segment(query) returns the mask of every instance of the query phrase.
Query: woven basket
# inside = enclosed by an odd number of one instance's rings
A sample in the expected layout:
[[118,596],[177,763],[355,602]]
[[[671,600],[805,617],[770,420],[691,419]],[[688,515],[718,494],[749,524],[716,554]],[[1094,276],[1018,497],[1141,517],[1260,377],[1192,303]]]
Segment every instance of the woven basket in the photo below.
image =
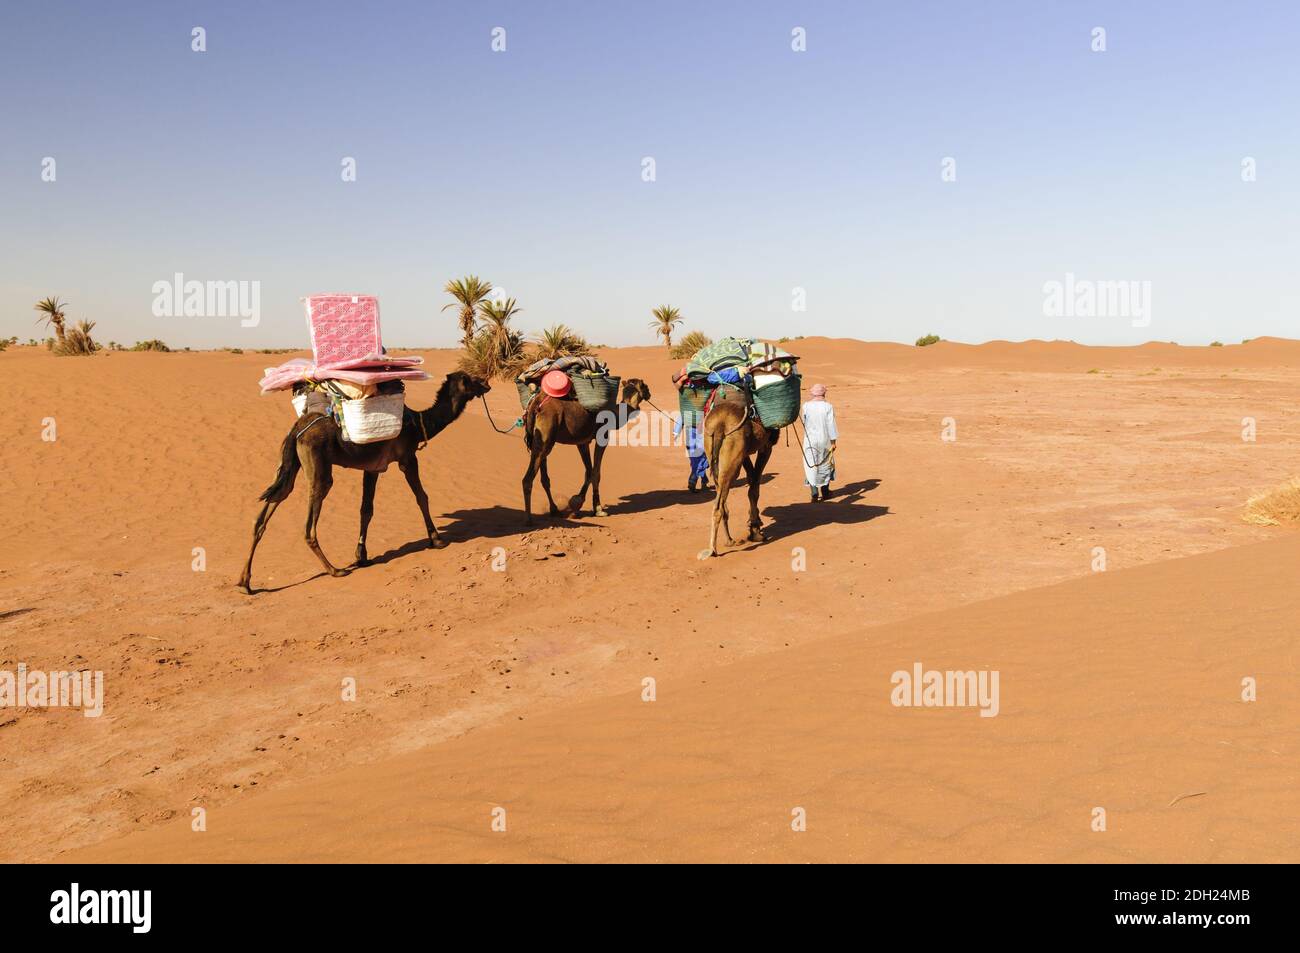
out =
[[536,392],[533,386],[519,381],[515,381],[522,409],[527,409],[528,406]]
[[361,399],[339,401],[344,440],[358,444],[366,444],[393,439],[399,435],[402,427],[404,406],[404,394],[374,396]]
[[[696,388],[687,386],[679,391],[679,408],[684,427],[698,427],[702,425],[704,409],[714,388],[710,386]],[[734,384],[723,384],[717,386],[712,406],[716,407],[720,403],[732,402],[747,403],[749,399],[747,390]]]
[[753,401],[758,418],[765,428],[780,428],[790,425],[798,417],[801,401],[801,375],[794,373],[778,382],[770,383],[753,391]]
[[330,401],[328,395],[320,391],[313,390],[296,395],[292,399],[292,404],[299,418],[308,413],[318,413],[324,415],[329,415],[330,409]]
[[592,413],[613,409],[617,403],[621,379],[613,376],[592,376],[575,374],[570,376],[574,394],[583,408]]

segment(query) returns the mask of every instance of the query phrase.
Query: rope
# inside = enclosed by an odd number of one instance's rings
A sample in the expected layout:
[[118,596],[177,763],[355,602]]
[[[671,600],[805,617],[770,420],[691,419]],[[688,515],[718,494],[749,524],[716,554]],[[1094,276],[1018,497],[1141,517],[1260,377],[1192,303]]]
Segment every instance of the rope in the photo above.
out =
[[662,416],[675,422],[678,419],[664,412],[653,403],[647,399],[646,399],[641,402],[648,405]]
[[324,420],[329,419],[325,416],[321,415],[314,420],[302,428],[294,437],[295,441],[314,425]]
[[429,440],[422,413],[406,408],[407,412],[416,418],[423,438],[418,444],[416,448],[417,452],[421,450],[428,444]]
[[799,422],[797,418],[791,426],[796,429],[796,435],[798,439],[800,451],[806,465],[811,468],[815,469],[820,467],[834,457],[834,448],[832,448],[824,454],[820,461],[813,463],[808,460],[807,451],[804,445],[803,433],[799,429]]
[[522,417],[518,418],[510,428],[503,430],[496,425],[491,415],[490,408],[483,395],[479,395],[479,398],[482,402],[488,419],[490,424],[495,431],[500,434],[509,434],[515,429],[523,425],[523,421]]

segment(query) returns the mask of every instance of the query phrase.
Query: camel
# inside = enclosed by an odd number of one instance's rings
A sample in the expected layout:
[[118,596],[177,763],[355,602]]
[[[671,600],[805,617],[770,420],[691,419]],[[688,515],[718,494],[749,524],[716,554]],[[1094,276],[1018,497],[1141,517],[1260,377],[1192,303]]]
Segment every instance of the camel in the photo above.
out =
[[459,371],[449,374],[440,387],[433,406],[420,412],[405,407],[401,433],[392,439],[368,444],[355,444],[344,441],[338,425],[328,416],[312,412],[297,419],[282,444],[280,468],[273,484],[258,498],[265,503],[256,519],[248,559],[237,586],[251,596],[250,579],[254,553],[274,511],[292,492],[299,468],[305,472],[311,490],[305,533],[306,543],[332,577],[345,576],[350,570],[333,567],[317,542],[317,527],[323,502],[332,487],[332,469],[335,465],[363,471],[363,493],[360,512],[360,531],[354,568],[370,565],[365,544],[378,477],[393,461],[398,464],[419,505],[431,548],[446,547],[429,514],[428,498],[419,477],[417,451],[461,415],[469,401],[490,391],[488,382]]
[[718,529],[721,523],[728,547],[736,544],[729,533],[727,500],[730,489],[743,465],[747,479],[750,510],[747,541],[762,542],[767,539],[762,531],[758,504],[762,474],[779,436],[779,429],[765,429],[754,415],[753,408],[737,401],[721,401],[714,404],[705,417],[703,428],[704,447],[717,489],[713,509],[709,547],[698,554],[701,561],[718,555],[717,543]]
[[[552,496],[546,460],[556,443],[576,445],[585,469],[585,478],[580,492],[569,500],[569,513],[577,516],[585,500],[588,485],[592,488],[593,516],[608,516],[600,501],[600,475],[602,458],[606,447],[605,434],[610,430],[609,423],[624,424],[650,396],[650,391],[642,379],[630,378],[623,383],[621,401],[613,411],[590,412],[575,397],[553,398],[539,395],[531,401],[524,415],[524,441],[530,452],[530,461],[522,482],[527,525],[534,525],[531,507],[531,494],[535,475],[540,471],[541,482],[548,499],[551,517],[562,515]],[[589,448],[595,440],[594,460]]]

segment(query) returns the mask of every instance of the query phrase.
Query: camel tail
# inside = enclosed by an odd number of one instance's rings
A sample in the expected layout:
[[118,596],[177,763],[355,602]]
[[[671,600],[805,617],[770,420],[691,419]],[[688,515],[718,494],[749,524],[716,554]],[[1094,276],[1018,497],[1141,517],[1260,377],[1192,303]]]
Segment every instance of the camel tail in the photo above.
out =
[[280,467],[275,480],[260,496],[259,500],[270,502],[279,502],[285,499],[292,490],[297,473],[301,466],[296,447],[296,435],[292,430],[282,443]]
[[705,433],[707,438],[712,438],[712,444],[709,449],[710,465],[710,470],[714,481],[715,487],[720,486],[718,464],[719,455],[723,439],[717,435],[716,430]]

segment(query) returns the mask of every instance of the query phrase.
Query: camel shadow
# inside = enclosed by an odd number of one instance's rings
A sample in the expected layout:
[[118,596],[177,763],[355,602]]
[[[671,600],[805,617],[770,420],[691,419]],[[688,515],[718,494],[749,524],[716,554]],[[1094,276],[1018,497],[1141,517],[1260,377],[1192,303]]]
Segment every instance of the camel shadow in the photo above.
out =
[[269,593],[276,593],[288,590],[322,578],[328,578],[328,574],[322,571],[293,583],[289,583],[281,586],[260,588],[250,588],[249,595],[255,595]]
[[763,508],[762,514],[766,521],[764,531],[769,542],[777,540],[824,525],[854,525],[872,520],[890,513],[888,506],[867,505],[859,502],[864,494],[877,488],[881,484],[879,479],[868,479],[843,486],[834,492],[829,500],[816,503],[809,501]]
[[712,504],[715,492],[713,489],[692,493],[683,487],[676,489],[662,489],[624,495],[617,503],[605,503],[607,510],[613,515],[619,515],[644,512],[681,504],[689,505],[703,503]]
[[[487,507],[458,510],[443,514],[443,519],[450,522],[439,522],[439,533],[451,543],[472,541],[477,539],[516,536],[550,527],[578,528],[600,525],[580,517],[552,516],[536,513],[534,525],[526,526],[522,509],[496,505]],[[401,547],[391,553],[392,559],[429,545],[422,540]],[[384,557],[376,557],[373,562],[378,563]],[[583,506],[589,512],[589,500]]]
[[[618,515],[644,512],[681,504],[690,505],[704,503],[712,505],[717,489],[710,483],[710,489],[692,494],[686,487],[661,489],[623,495],[617,503],[606,502],[606,507],[611,515]],[[764,473],[760,482],[764,485],[774,479],[775,473]],[[734,483],[733,489],[747,486],[747,481],[743,476]]]

